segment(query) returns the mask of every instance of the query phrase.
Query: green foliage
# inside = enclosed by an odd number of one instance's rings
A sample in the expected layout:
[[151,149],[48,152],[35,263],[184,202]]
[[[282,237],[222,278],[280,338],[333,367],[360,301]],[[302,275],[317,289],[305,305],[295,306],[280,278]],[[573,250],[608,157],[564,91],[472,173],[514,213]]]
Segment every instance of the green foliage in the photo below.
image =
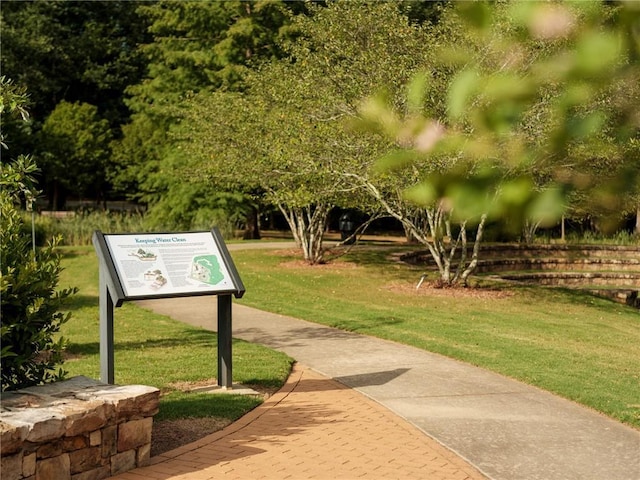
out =
[[138,81],[144,71],[143,57],[136,47],[147,37],[145,19],[136,14],[138,3],[123,0],[88,2],[60,2],[54,1],[22,2],[2,2],[2,49],[1,54],[3,71],[8,72],[15,81],[27,88],[33,99],[31,114],[40,122],[52,112],[60,101],[88,103],[100,106],[101,117],[108,119],[111,125],[115,127],[124,122],[129,113],[123,103],[123,93],[126,86]]
[[64,376],[64,370],[55,368],[61,363],[65,341],[56,335],[70,315],[59,312],[64,300],[73,293],[73,289],[56,290],[61,270],[59,256],[54,252],[56,242],[34,252],[31,247],[31,237],[24,232],[23,223],[17,204],[26,197],[28,201],[35,196],[32,176],[37,170],[33,160],[21,156],[16,162],[2,165],[0,180],[0,249],[1,264],[0,295],[2,308],[1,323],[1,390],[12,390],[57,380]]
[[219,228],[225,238],[230,239],[234,238],[236,230],[242,227],[247,211],[247,199],[243,194],[219,191],[209,184],[203,183],[183,183],[172,186],[162,198],[150,208],[146,217],[146,224],[150,228],[163,231],[174,230],[209,230],[215,226]]
[[107,121],[99,118],[97,107],[84,103],[73,104],[64,101],[59,103],[43,124],[40,147],[43,167],[48,180],[61,186],[80,197],[84,197],[88,195],[104,193],[106,172],[110,153],[109,146],[111,132]]
[[[174,142],[167,134],[171,126],[178,122],[179,117],[173,107],[194,93],[220,90],[239,90],[243,88],[245,75],[254,62],[277,57],[282,55],[276,39],[289,37],[292,33],[287,28],[289,12],[306,9],[304,2],[265,1],[245,2],[236,0],[223,2],[215,1],[184,2],[168,0],[140,5],[138,12],[149,21],[153,41],[141,46],[141,50],[149,61],[148,76],[142,82],[130,86],[128,105],[134,112],[131,123],[123,128],[124,138],[114,146],[116,167],[113,178],[118,190],[151,205],[164,199],[168,191],[181,186],[167,178],[167,170],[173,170]],[[171,192],[170,197],[182,198],[182,192]],[[218,208],[214,203],[206,207],[214,210]]]
[[124,212],[97,210],[93,211],[71,212],[67,215],[58,217],[39,215],[35,216],[35,223],[36,241],[38,245],[43,245],[57,237],[57,245],[91,245],[94,231],[99,230],[106,233],[133,233],[146,231],[147,226],[144,216],[138,212]]
[[167,148],[166,135],[166,126],[159,118],[146,114],[134,114],[130,123],[122,127],[123,138],[112,142],[111,146],[112,150],[111,167],[108,174],[115,193],[122,195],[128,199],[148,204],[152,204],[160,199],[162,194],[167,190],[167,178],[160,173],[159,163]]
[[23,121],[27,121],[29,117],[29,113],[25,107],[28,101],[28,97],[25,87],[16,85],[12,79],[10,79],[3,75],[4,76],[0,76],[0,86],[1,90],[0,101],[0,114],[5,115],[9,113],[13,114],[17,113],[22,120]]
[[9,149],[5,139],[10,136],[12,149],[17,146],[17,151],[20,151],[20,139],[28,138],[31,133],[31,123],[29,111],[27,109],[29,97],[25,86],[16,84],[13,80],[3,75],[0,78],[0,125],[2,125],[0,132],[0,149]]
[[[372,98],[361,111],[369,123],[402,146],[402,152],[384,160],[386,166],[412,166],[419,168],[444,156],[455,160],[448,168],[439,172],[425,171],[422,179],[410,192],[411,198],[422,205],[444,200],[461,219],[487,212],[495,218],[508,218],[513,225],[531,220],[544,224],[556,221],[569,206],[600,212],[600,228],[611,229],[637,198],[640,181],[640,159],[637,148],[639,127],[638,118],[640,65],[637,32],[640,10],[635,3],[612,6],[594,2],[559,2],[555,3],[511,2],[490,4],[482,2],[461,2],[444,15],[436,31],[444,47],[440,49],[431,75],[422,76],[424,110],[422,114],[405,113],[384,99]],[[444,109],[432,109],[432,93],[443,89],[437,79],[447,77]]]
[[194,160],[186,174],[230,185],[243,191],[261,195],[264,201],[277,206],[289,221],[289,225],[307,260],[313,263],[321,260],[322,235],[326,228],[327,212],[334,205],[377,210],[349,174],[362,173],[381,150],[381,137],[347,130],[344,122],[356,115],[356,104],[362,96],[376,91],[381,82],[401,85],[422,62],[415,54],[428,48],[423,32],[398,11],[398,6],[392,3],[333,2],[326,6],[313,5],[309,7],[310,15],[295,16],[291,25],[300,35],[294,40],[283,45],[289,57],[263,65],[257,70],[247,74],[243,93],[201,92],[185,103],[182,124],[173,132]]
[[258,58],[269,59],[281,56],[277,40],[289,36],[289,30],[283,27],[288,23],[289,11],[301,8],[282,1],[262,0],[251,2],[235,0],[220,2],[216,1],[186,2],[165,0],[140,6],[139,13],[149,19],[154,42],[143,47],[143,52],[151,59],[149,80],[134,89],[139,98],[165,96],[179,97],[190,91],[221,88],[237,90],[248,66]]

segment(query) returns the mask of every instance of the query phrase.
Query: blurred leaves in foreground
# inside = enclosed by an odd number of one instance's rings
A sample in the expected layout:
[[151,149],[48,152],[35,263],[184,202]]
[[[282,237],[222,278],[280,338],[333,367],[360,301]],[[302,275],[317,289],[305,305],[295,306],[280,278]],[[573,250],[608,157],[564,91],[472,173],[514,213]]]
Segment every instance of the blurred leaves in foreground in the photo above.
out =
[[[383,94],[367,99],[360,109],[363,125],[382,133],[395,141],[399,148],[380,159],[377,167],[386,172],[429,165],[421,181],[407,190],[406,195],[418,204],[426,206],[444,202],[456,218],[465,219],[485,215],[517,222],[553,223],[569,210],[589,209],[598,213],[599,227],[604,231],[615,228],[623,213],[638,209],[640,199],[640,3],[603,4],[598,2],[515,2],[505,3],[459,2],[442,22],[442,38],[430,71],[420,74],[408,85],[405,110],[394,109]],[[433,108],[435,94],[444,108]],[[445,77],[446,93],[438,81]]]

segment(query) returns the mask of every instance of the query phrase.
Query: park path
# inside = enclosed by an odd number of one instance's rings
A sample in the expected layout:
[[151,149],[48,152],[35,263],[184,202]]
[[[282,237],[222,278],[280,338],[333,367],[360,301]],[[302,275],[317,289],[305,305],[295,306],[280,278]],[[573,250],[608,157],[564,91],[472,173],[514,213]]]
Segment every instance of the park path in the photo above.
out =
[[296,365],[285,386],[263,404],[228,427],[193,443],[152,458],[149,466],[130,471],[112,478],[119,480],[211,480],[223,478],[227,480],[287,479],[302,480],[312,479],[345,480],[364,478],[368,479],[447,480],[484,480],[483,476],[466,462],[414,427],[385,408],[340,383],[325,377],[307,368]]
[[[364,410],[372,400],[423,432],[428,440],[434,440],[493,480],[640,480],[640,432],[584,407],[541,390],[470,365],[408,346],[335,329],[293,318],[261,311],[233,302],[233,337],[282,351],[327,379],[348,387],[364,396],[361,403]],[[139,302],[142,306],[184,322],[212,330],[216,329],[216,297],[191,297]],[[402,448],[390,437],[386,443],[389,449]],[[398,470],[396,478],[413,478]],[[322,478],[356,478],[329,474]],[[474,478],[472,469],[462,471],[470,478]],[[358,419],[357,410],[349,418]],[[339,407],[341,400],[336,398],[335,408]],[[243,248],[231,244],[229,249]],[[287,478],[308,478],[294,475]],[[374,473],[367,478],[378,478]]]

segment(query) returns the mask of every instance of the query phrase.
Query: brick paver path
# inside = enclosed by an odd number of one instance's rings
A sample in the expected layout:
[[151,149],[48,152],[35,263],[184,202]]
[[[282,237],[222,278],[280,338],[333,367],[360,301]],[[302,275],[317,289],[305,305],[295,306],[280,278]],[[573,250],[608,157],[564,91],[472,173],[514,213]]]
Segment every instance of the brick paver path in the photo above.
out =
[[413,426],[363,395],[301,366],[296,366],[286,385],[259,407],[225,429],[195,442],[151,459],[151,465],[113,477],[119,480],[147,480],[266,479],[386,479],[473,480],[486,479],[476,469]]

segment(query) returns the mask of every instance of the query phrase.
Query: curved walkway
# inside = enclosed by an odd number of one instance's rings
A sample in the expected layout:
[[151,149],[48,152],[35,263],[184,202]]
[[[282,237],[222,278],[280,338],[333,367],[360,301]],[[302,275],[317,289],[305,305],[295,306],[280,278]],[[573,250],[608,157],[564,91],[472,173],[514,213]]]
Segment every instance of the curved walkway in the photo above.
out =
[[[160,463],[122,475],[119,479],[208,479],[229,474],[231,478],[255,478],[243,469],[250,464],[260,478],[329,478],[333,479],[370,478],[432,478],[481,478],[478,472],[494,480],[640,480],[640,432],[591,410],[538,389],[470,365],[407,346],[253,309],[233,302],[233,336],[285,352],[314,371],[298,369],[283,391],[234,425],[203,440],[155,460]],[[139,302],[142,306],[197,326],[216,330],[216,297],[192,297]],[[444,468],[428,474],[423,460],[431,456]],[[420,460],[415,464],[410,453],[416,451]],[[296,447],[306,445],[302,454]],[[360,461],[368,467],[355,467]],[[188,464],[196,457],[198,464]],[[378,426],[377,417],[385,426]]]
[[411,425],[377,404],[345,386],[296,364],[285,386],[263,404],[228,427],[193,443],[153,458],[150,466],[125,473],[113,478],[120,480],[199,480],[223,478],[227,480],[264,479],[390,479],[479,480],[485,478],[465,462]]

